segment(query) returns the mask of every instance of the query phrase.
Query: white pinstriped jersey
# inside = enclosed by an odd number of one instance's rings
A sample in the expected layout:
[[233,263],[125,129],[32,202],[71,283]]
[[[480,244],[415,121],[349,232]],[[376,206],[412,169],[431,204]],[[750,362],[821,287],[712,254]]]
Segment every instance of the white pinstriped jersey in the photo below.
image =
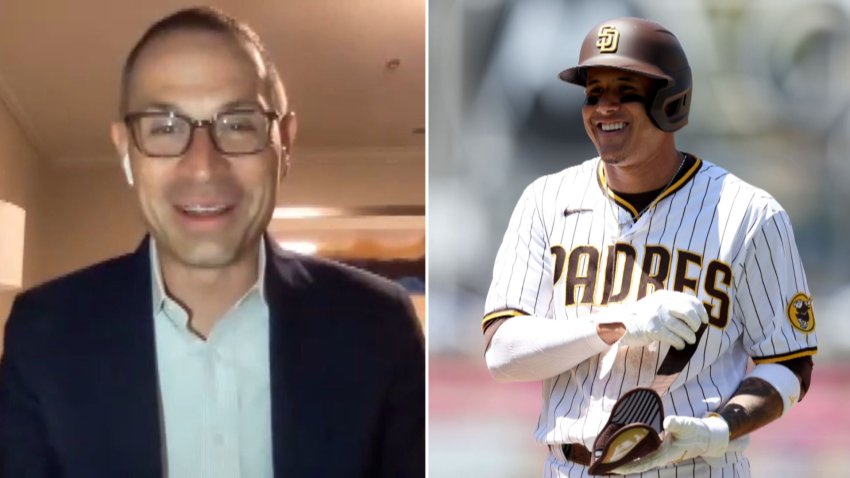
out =
[[[633,302],[659,288],[689,292],[701,299],[709,310],[710,323],[689,363],[663,396],[665,414],[701,417],[728,401],[744,377],[749,359],[757,363],[775,362],[816,353],[817,347],[811,298],[787,213],[769,194],[742,181],[719,166],[698,159],[634,221],[637,210],[607,189],[601,162],[598,158],[539,179],[527,187],[515,208],[495,262],[493,279],[486,301],[483,326],[502,317],[533,315],[558,320],[584,320],[608,304]],[[667,350],[656,343],[646,347],[613,346],[608,352],[593,357],[543,383],[543,405],[534,437],[544,444],[583,443],[589,450],[618,397],[634,387],[650,385]],[[728,453],[725,463],[742,473],[749,468],[741,453]],[[573,463],[560,464],[575,471],[560,470],[563,476],[581,476],[586,472]],[[677,467],[695,467],[692,459]]]

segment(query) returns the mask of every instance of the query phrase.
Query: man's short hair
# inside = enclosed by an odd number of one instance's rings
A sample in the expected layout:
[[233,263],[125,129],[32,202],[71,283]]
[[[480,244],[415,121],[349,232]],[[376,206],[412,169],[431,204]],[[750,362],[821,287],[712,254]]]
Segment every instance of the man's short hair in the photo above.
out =
[[139,56],[147,45],[156,38],[176,31],[204,31],[224,34],[248,48],[254,49],[262,62],[261,67],[265,71],[261,71],[268,95],[273,107],[283,114],[287,113],[287,102],[284,87],[275,66],[256,32],[244,23],[216,8],[202,6],[183,9],[163,18],[147,29],[126,58],[122,71],[119,113],[123,117],[128,111],[130,79]]

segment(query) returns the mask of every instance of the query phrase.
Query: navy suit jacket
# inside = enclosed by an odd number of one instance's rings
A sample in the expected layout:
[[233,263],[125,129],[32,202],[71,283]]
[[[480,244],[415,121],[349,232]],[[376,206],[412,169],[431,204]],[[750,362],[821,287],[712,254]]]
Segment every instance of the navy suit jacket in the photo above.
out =
[[[270,361],[272,408],[273,462],[276,477],[424,477],[425,396],[424,339],[407,294],[401,287],[371,274],[328,261],[268,249],[264,288],[270,311]],[[26,291],[16,298],[6,329],[4,355],[0,364],[0,476],[7,478],[76,477],[162,477],[164,461],[152,308],[148,239],[134,253],[104,262]]]

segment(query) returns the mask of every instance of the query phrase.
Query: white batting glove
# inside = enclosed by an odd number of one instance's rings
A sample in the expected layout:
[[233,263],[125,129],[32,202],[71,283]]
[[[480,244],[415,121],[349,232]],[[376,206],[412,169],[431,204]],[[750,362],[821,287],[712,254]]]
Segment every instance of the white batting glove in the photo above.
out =
[[701,419],[692,417],[674,416],[665,417],[664,423],[665,433],[663,441],[659,449],[637,461],[621,466],[611,473],[624,474],[640,473],[652,469],[696,457],[702,457],[709,458],[722,456],[731,448],[736,450],[743,449],[748,441],[748,437],[743,437],[733,442],[730,448],[728,423],[723,419],[715,414]]
[[601,323],[621,322],[626,326],[626,333],[619,341],[625,346],[645,346],[658,340],[679,350],[696,341],[695,331],[703,324],[708,323],[708,315],[702,302],[693,295],[669,290],[659,290],[634,303],[612,310],[608,318],[602,320]]

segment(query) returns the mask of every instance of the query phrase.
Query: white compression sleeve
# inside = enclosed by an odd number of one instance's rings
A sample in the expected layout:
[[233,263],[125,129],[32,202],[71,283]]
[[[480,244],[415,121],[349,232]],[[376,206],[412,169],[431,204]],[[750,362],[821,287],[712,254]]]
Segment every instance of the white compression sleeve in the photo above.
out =
[[494,334],[485,355],[486,362],[493,377],[501,381],[527,381],[542,380],[563,373],[589,358],[605,351],[610,347],[598,335],[596,322],[587,320],[554,320],[533,316],[518,316],[507,320],[501,324]]

